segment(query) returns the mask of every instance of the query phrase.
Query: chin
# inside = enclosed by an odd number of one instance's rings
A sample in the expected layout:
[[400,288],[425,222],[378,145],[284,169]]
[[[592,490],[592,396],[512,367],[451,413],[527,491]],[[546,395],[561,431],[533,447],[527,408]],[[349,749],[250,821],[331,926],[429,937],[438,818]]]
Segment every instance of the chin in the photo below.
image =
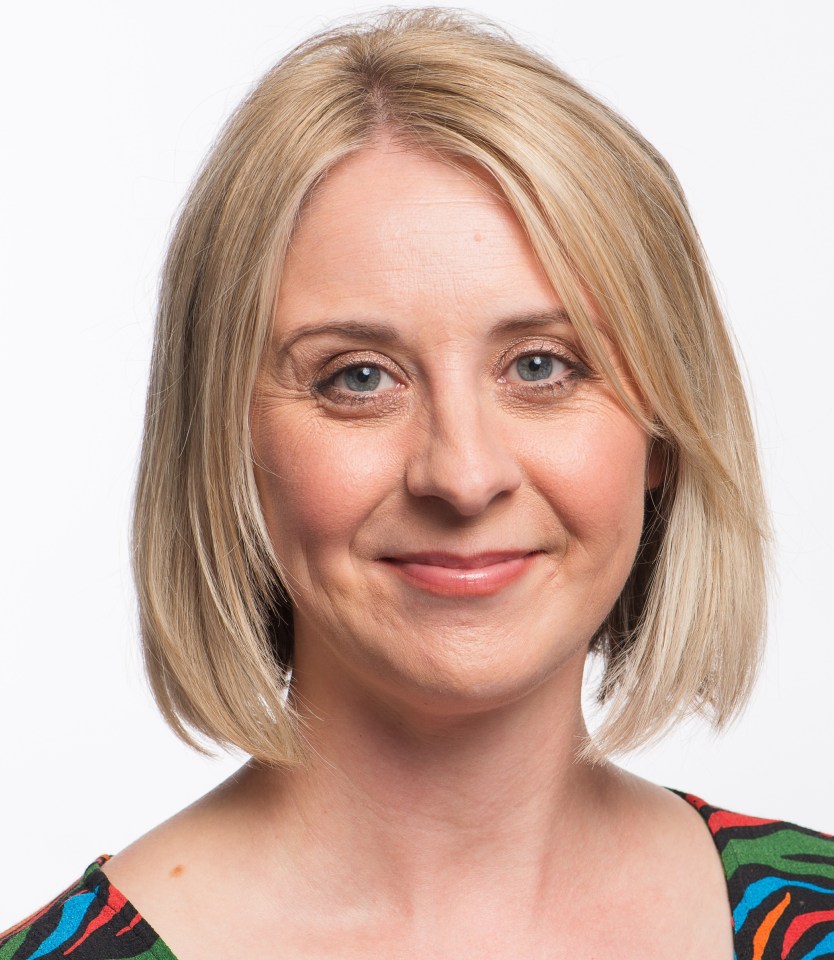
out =
[[571,688],[581,686],[587,643],[578,643],[557,649],[537,647],[528,636],[523,647],[515,646],[509,652],[505,643],[498,652],[492,644],[472,642],[446,642],[441,650],[423,650],[418,654],[394,662],[388,657],[383,665],[377,658],[370,668],[361,672],[373,699],[386,703],[398,712],[407,711],[428,719],[463,718],[486,714],[521,702],[547,687],[567,685]]

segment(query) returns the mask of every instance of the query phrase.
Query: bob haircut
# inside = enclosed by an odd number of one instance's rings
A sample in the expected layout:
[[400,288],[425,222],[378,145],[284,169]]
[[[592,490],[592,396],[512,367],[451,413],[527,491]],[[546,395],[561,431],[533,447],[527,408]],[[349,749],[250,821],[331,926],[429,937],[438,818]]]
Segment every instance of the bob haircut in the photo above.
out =
[[[682,189],[666,161],[628,122],[537,53],[518,44],[497,27],[457,11],[427,8],[385,11],[375,17],[320,33],[300,44],[265,75],[230,118],[183,203],[163,271],[134,517],[133,556],[146,668],[158,705],[177,734],[200,750],[207,741],[236,746],[267,764],[291,763],[304,758],[303,718],[291,695],[292,609],[263,520],[254,478],[249,419],[259,366],[270,330],[285,254],[307,198],[333,165],[383,135],[483,177],[514,211],[595,367],[648,433],[664,465],[663,481],[647,493],[643,534],[633,569],[616,603],[589,643],[604,663],[598,699],[609,706],[586,756],[628,750],[656,737],[673,719],[703,713],[719,728],[746,702],[758,665],[765,619],[767,521],[753,430],[738,365]],[[631,402],[604,353],[599,326],[614,345],[643,404]]]

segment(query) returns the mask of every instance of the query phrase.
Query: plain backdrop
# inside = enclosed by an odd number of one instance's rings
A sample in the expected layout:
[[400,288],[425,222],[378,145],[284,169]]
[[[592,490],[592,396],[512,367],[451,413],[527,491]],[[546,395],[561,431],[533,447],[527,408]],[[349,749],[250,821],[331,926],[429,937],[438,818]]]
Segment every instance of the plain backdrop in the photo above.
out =
[[[128,556],[128,515],[141,427],[158,269],[171,222],[195,169],[222,123],[256,78],[294,43],[332,20],[374,9],[337,1],[300,5],[256,0],[148,0],[140,4],[50,1],[6,10],[0,48],[2,91],[0,225],[0,397],[2,404],[0,600],[0,764],[0,930],[22,917],[71,882],[96,855],[119,848],[214,785],[242,762],[239,756],[208,760],[182,746],[157,717],[141,675]],[[670,159],[686,190],[743,356],[756,414],[776,533],[776,578],[767,659],[756,697],[740,721],[719,739],[698,724],[679,729],[657,747],[622,759],[625,766],[660,783],[695,792],[715,804],[834,831],[834,766],[831,762],[834,562],[832,265],[834,261],[834,58],[830,56],[834,10],[826,0],[711,0],[677,5],[664,0],[482,0],[468,7],[508,25],[628,117]]]

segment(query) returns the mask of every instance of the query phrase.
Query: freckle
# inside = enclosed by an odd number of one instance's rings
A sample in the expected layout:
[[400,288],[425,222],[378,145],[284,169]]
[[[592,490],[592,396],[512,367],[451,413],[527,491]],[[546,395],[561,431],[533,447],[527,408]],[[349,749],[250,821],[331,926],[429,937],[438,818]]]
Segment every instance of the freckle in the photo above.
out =
[[184,872],[185,868],[182,864],[178,864],[170,870],[170,877],[177,877],[181,876]]
[[482,240],[482,236],[479,232],[475,232],[474,237],[475,242],[479,242]]

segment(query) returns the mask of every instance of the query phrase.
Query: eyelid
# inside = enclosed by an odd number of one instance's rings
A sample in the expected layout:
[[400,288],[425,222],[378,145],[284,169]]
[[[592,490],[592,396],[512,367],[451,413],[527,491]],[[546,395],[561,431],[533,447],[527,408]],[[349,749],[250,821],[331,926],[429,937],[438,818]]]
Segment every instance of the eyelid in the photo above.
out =
[[587,365],[577,356],[575,351],[560,342],[548,341],[540,339],[523,338],[514,342],[501,356],[496,366],[499,376],[505,376],[510,365],[525,356],[545,355],[556,358],[571,370],[586,376],[590,376],[591,372]]
[[[390,401],[395,393],[406,384],[407,378],[401,368],[383,355],[357,351],[353,353],[341,353],[329,359],[318,372],[312,385],[315,392],[325,397],[338,395],[340,402],[346,401],[352,404],[362,404],[386,402]],[[336,385],[335,380],[347,371],[364,366],[376,367],[389,376],[395,382],[393,387],[370,391],[352,391]]]
[[386,372],[395,379],[405,380],[406,376],[401,367],[384,355],[378,354],[368,351],[357,351],[337,354],[324,363],[317,375],[318,380],[329,380],[345,370],[365,365],[377,367]]

